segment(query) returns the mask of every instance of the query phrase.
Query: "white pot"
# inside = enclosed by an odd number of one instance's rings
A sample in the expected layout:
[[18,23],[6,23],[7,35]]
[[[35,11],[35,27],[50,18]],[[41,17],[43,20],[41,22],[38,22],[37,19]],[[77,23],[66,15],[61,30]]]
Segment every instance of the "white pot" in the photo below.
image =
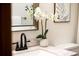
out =
[[40,42],[40,46],[43,47],[47,47],[48,45],[48,40],[46,39],[42,39]]

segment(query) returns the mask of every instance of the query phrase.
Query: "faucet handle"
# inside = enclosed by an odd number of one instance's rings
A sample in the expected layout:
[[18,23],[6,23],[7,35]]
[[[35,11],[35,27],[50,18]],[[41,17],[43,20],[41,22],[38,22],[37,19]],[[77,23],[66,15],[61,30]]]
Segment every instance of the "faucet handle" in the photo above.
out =
[[18,43],[16,42],[15,42],[11,44],[13,44],[14,45]]
[[16,44],[16,49],[14,50],[18,51],[19,49],[19,43],[17,42],[11,44]]
[[29,40],[25,42],[30,42],[30,40]]
[[20,50],[19,49],[19,43],[17,41],[16,46],[16,51]]

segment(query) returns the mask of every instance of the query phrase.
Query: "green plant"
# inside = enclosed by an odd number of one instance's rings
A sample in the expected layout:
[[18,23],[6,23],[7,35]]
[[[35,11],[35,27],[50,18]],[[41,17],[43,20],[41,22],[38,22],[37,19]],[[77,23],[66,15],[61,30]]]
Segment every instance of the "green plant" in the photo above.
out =
[[45,33],[43,27],[43,20],[41,20],[41,24],[42,34],[40,34],[35,38],[40,38],[44,39],[48,38],[46,36],[48,32],[48,29],[46,29],[47,28],[46,24],[47,26],[47,19],[45,19],[45,24],[44,22],[45,26]]
[[46,29],[44,34],[40,34],[35,38],[40,38],[44,39],[48,38],[46,36],[48,32],[48,29]]

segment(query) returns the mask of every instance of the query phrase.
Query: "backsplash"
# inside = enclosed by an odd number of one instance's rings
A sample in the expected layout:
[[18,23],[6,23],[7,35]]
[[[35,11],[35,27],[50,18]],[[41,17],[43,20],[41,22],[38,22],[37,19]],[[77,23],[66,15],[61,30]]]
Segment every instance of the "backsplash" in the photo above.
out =
[[[30,31],[32,32],[28,31],[25,31],[27,32],[12,32],[12,38],[13,38],[12,42],[18,42],[16,41],[20,42],[20,39],[21,33],[25,33],[26,35],[27,40],[30,40],[30,42],[27,42],[28,47],[29,46],[33,46],[38,45],[37,41],[38,42],[36,38],[36,35],[34,35],[35,31]],[[15,49],[15,45],[13,45],[13,49]],[[33,33],[33,34],[32,35],[32,33]]]

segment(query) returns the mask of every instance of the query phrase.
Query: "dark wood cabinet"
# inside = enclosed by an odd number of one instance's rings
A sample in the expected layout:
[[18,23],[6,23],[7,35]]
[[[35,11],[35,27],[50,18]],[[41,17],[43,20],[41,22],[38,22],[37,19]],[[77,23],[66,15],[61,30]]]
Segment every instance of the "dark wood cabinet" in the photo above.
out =
[[9,3],[0,3],[0,56],[11,56],[12,55],[11,46],[11,4]]

